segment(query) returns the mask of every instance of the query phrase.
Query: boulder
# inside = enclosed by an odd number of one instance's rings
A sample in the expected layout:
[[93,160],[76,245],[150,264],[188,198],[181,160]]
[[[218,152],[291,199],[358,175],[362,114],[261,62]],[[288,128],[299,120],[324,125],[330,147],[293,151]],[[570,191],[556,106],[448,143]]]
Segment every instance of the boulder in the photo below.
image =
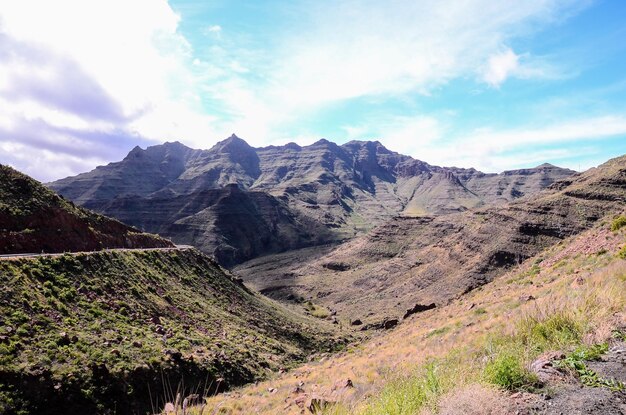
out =
[[563,372],[556,368],[553,363],[554,361],[563,359],[566,356],[560,352],[548,352],[539,356],[536,360],[531,363],[530,368],[531,372],[533,372],[541,382],[545,383],[549,381],[563,377]]
[[398,325],[399,321],[398,319],[387,319],[389,320],[385,320],[382,324],[382,327],[386,330],[392,329]]
[[436,308],[436,304],[434,303],[430,303],[432,304],[425,305],[419,304],[415,304],[415,306],[411,308],[406,311],[403,317],[403,319],[405,319],[414,314],[432,309]]

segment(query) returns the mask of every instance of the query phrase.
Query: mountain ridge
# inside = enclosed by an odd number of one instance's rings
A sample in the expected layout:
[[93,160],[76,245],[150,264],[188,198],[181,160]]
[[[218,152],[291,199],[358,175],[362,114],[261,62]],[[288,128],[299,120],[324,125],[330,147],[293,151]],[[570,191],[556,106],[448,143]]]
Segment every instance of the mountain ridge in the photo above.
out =
[[[119,218],[134,226],[145,226],[143,219],[127,211],[120,211],[117,201],[135,199],[133,203],[145,206],[166,198],[183,197],[194,198],[193,194],[210,189],[221,189],[234,183],[244,192],[265,192],[289,219],[278,220],[274,214],[257,205],[253,211],[269,225],[270,232],[263,237],[280,239],[280,223],[289,222],[292,231],[303,235],[295,248],[348,239],[353,237],[397,215],[418,216],[448,214],[490,204],[507,202],[538,191],[558,180],[574,174],[571,170],[550,166],[515,170],[498,174],[481,173],[477,170],[434,166],[390,150],[377,141],[351,141],[340,145],[323,138],[306,147],[291,143],[281,146],[253,147],[234,134],[207,150],[195,150],[176,142],[131,151],[122,161],[99,167],[92,171],[50,183],[51,188],[79,204],[107,215]],[[161,227],[146,226],[147,231],[158,232],[177,241],[190,242],[205,252],[216,255],[225,265],[230,266],[259,255],[278,252],[294,248],[291,242],[265,249],[260,245],[246,253],[237,240],[231,239],[223,242],[238,252],[228,258],[220,257],[221,244],[197,235],[197,226],[188,228],[180,240],[180,232],[171,233]],[[238,224],[242,233],[251,233],[244,223],[252,218],[248,215],[226,218],[205,215],[207,227],[212,223],[225,220]],[[171,215],[181,210],[173,205],[172,211],[163,213],[174,222],[189,222],[183,215]],[[325,237],[318,240],[304,237],[312,228],[317,229],[325,228]],[[212,206],[203,205],[187,216],[192,216]]]

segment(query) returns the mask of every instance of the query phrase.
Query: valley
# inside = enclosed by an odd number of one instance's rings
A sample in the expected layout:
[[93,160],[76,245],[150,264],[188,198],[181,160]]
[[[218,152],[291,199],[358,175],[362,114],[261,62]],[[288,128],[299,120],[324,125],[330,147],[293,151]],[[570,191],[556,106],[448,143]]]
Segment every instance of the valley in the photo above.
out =
[[231,1],[165,0],[120,1],[0,1],[0,415],[626,415],[626,42],[626,1],[615,0]]
[[[348,143],[342,148],[326,141],[297,150],[306,153],[293,160],[294,147],[255,150],[233,136],[210,151],[186,150],[176,143],[132,151],[125,160],[64,181],[66,196],[59,196],[28,177],[3,166],[4,257],[0,261],[2,311],[0,377],[0,396],[7,402],[2,409],[6,414],[67,412],[156,414],[173,407],[188,414],[210,411],[227,414],[253,413],[406,414],[446,413],[446,405],[472,405],[446,394],[468,393],[492,400],[496,413],[506,406],[522,413],[546,407],[538,391],[552,389],[564,403],[568,398],[562,379],[536,382],[536,372],[520,369],[521,385],[511,387],[489,371],[513,352],[515,367],[526,368],[555,347],[564,354],[607,341],[607,332],[623,333],[622,289],[624,229],[617,225],[626,207],[626,157],[620,157],[578,174],[548,165],[490,176],[471,170],[436,168],[387,150],[374,143]],[[352,154],[352,176],[340,172],[350,159],[335,161],[333,169],[304,178],[286,173],[280,179],[254,157],[271,151],[273,161],[316,164],[330,156],[319,148]],[[542,327],[563,313],[576,331],[541,339],[530,336],[525,320]],[[137,174],[153,183],[140,196],[126,178]],[[422,380],[435,367],[441,387],[426,390]],[[429,172],[408,178],[400,174],[407,165],[427,167]],[[366,170],[362,152],[374,148],[378,156]],[[625,403],[609,392],[605,401],[618,408]],[[353,181],[374,169],[378,172],[359,184]],[[86,206],[117,217],[113,220],[87,210]],[[400,189],[415,186],[411,196],[403,197]],[[580,312],[589,301],[603,304]],[[345,194],[331,193],[341,187],[353,189]],[[467,191],[479,198],[468,205]],[[328,190],[333,197],[320,199]]]

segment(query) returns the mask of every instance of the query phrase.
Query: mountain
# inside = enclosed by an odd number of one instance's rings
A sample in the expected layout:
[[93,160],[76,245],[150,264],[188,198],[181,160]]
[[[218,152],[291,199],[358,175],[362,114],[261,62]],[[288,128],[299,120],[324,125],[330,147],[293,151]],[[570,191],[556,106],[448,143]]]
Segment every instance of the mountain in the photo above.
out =
[[189,194],[177,195],[170,195],[159,192],[148,198],[133,196],[115,198],[104,207],[103,211],[125,222],[132,223],[139,228],[166,235],[181,244],[193,245],[204,251],[211,253],[223,266],[230,266],[268,252],[278,252],[310,245],[315,245],[334,240],[332,233],[325,227],[309,217],[291,209],[284,201],[264,192],[243,190],[236,184],[230,184],[220,188],[199,190]]
[[207,150],[194,150],[177,143],[168,143],[143,149],[136,148],[123,160],[74,177],[64,179],[48,184],[52,189],[79,204],[151,232],[157,232],[179,243],[191,243],[208,253],[215,255],[228,266],[262,255],[352,238],[397,215],[420,216],[453,213],[488,204],[504,203],[536,192],[575,172],[548,165],[496,174],[487,174],[471,169],[437,167],[387,149],[378,142],[352,141],[341,146],[324,139],[308,146],[293,144],[255,148],[234,135]]
[[7,166],[0,165],[0,254],[78,251],[89,251],[107,248],[130,248],[173,247],[172,243],[154,235],[146,234],[112,219],[96,214],[67,201],[33,179]]
[[348,319],[359,319],[365,323],[378,324],[387,318],[396,318],[417,304],[443,304],[490,281],[505,270],[518,264],[568,237],[588,229],[607,215],[622,212],[626,207],[626,156],[622,156],[586,172],[555,182],[543,191],[508,203],[445,215],[416,217],[395,217],[367,233],[332,250],[325,249],[293,252],[252,260],[234,269],[250,286],[272,297],[283,300],[306,299],[337,310],[338,316]]
[[246,288],[209,258],[194,249],[166,250],[119,250],[0,261],[0,414],[137,414],[154,413],[153,407],[162,405],[175,392],[209,394],[263,378],[303,360],[312,352],[332,350],[343,342],[331,323],[298,314]]

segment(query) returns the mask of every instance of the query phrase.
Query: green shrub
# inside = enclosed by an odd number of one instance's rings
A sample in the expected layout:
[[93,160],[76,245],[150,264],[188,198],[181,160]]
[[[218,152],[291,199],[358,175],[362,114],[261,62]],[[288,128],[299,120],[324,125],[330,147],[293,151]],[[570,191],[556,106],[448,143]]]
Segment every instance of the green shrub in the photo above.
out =
[[485,366],[484,373],[488,382],[508,390],[515,390],[531,386],[537,382],[536,377],[526,369],[523,365],[520,357],[511,351],[502,351],[491,361]]
[[621,391],[626,390],[626,385],[622,382],[611,379],[604,378],[600,376],[594,371],[587,367],[586,361],[595,361],[600,360],[601,356],[608,351],[608,345],[605,343],[588,346],[581,346],[571,353],[564,359],[557,362],[556,366],[567,369],[575,373],[583,384],[592,387],[604,387],[614,391]]
[[616,231],[617,231],[623,227],[626,226],[626,216],[620,216],[614,220],[613,221],[611,225],[611,230],[615,232]]
[[624,245],[620,250],[617,255],[618,255],[618,257],[622,259],[626,259],[626,245]]
[[431,362],[419,368],[416,372],[409,376],[396,379],[388,384],[377,398],[371,401],[369,405],[363,410],[362,415],[388,414],[393,415],[412,415],[417,413],[430,403],[433,403],[446,389],[444,385],[445,381],[442,376],[448,376],[444,372],[446,371],[445,362]]
[[305,309],[309,311],[311,315],[315,317],[325,319],[323,318],[327,318],[331,315],[330,314],[329,310],[324,307],[313,304],[311,301],[307,301],[305,305]]

